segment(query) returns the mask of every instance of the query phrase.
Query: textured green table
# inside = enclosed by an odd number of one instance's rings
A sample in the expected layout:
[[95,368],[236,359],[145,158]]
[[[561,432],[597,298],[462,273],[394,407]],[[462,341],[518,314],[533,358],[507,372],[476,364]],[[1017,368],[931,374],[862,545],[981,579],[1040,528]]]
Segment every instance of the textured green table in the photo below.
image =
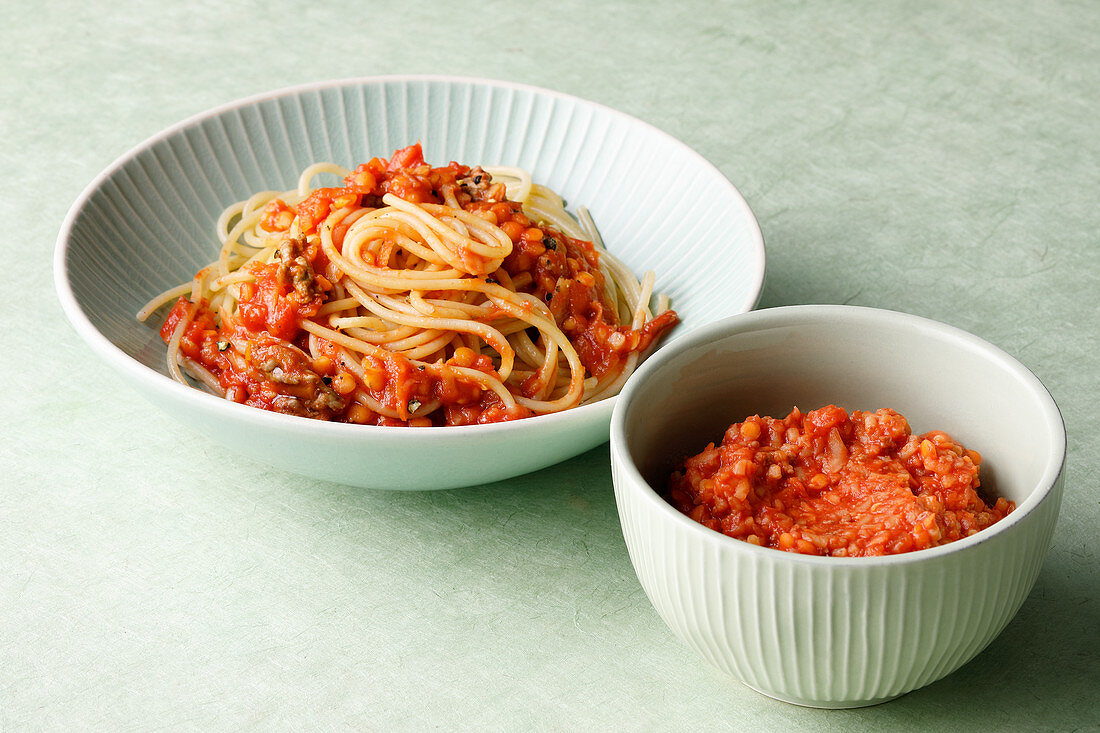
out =
[[[428,4],[266,2],[246,5],[63,2],[7,3],[0,31],[0,216],[6,276],[0,289],[3,441],[0,445],[0,730],[337,729],[1082,730],[1100,727],[1100,451],[1097,391],[1100,368],[1100,6],[1085,2],[872,3],[558,2],[533,11],[520,3]],[[1036,587],[1015,620],[985,652],[951,677],[883,706],[839,713],[804,709],[769,700],[707,668],[662,625],[635,578],[619,531],[605,446],[555,467],[507,482],[452,492],[392,495],[308,481],[242,460],[151,410],[77,339],[54,300],[51,275],[53,241],[69,204],[99,171],[127,149],[179,119],[242,96],[314,80],[386,73],[456,73],[533,83],[592,99],[648,120],[706,155],[740,188],[758,215],[768,244],[769,273],[762,304],[851,303],[908,311],[963,327],[1013,353],[1042,378],[1062,408],[1069,433],[1068,482],[1060,524]]]

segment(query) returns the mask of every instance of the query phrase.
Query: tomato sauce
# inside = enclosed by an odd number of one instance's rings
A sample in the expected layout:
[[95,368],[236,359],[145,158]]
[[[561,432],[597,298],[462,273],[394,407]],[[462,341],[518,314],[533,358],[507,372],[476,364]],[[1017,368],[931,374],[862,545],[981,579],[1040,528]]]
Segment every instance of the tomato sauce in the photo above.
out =
[[[205,303],[194,304],[180,297],[161,331],[166,343],[183,317],[193,318],[180,337],[180,352],[216,377],[229,399],[266,409],[317,418],[382,425],[473,424],[519,419],[532,413],[521,406],[506,409],[494,392],[456,377],[454,366],[494,373],[490,357],[471,353],[441,365],[417,365],[398,354],[366,357],[357,370],[341,364],[330,347],[319,360],[308,357],[308,337],[301,324],[315,316],[333,290],[325,275],[330,266],[314,235],[331,211],[345,206],[380,207],[387,192],[414,203],[444,204],[447,194],[462,207],[499,226],[512,239],[513,249],[502,265],[511,277],[523,276],[530,284],[521,289],[546,302],[560,328],[575,346],[587,373],[599,377],[620,366],[630,353],[643,351],[678,321],[670,310],[636,330],[620,324],[604,299],[598,255],[591,243],[573,239],[527,218],[520,204],[504,198],[504,188],[479,169],[455,163],[440,167],[426,165],[419,143],[396,151],[390,159],[374,158],[356,168],[341,185],[317,189],[295,206],[277,199],[266,205],[259,226],[269,233],[289,232],[297,217],[299,238],[284,237],[276,263],[249,265],[253,280],[240,284],[239,306],[231,323],[220,323]],[[365,408],[353,398],[358,389],[399,416],[386,418]],[[462,253],[472,272],[483,271],[486,260],[474,252]],[[431,402],[440,406],[431,419],[413,417],[418,408]],[[529,398],[537,388],[533,377],[519,391]]]
[[1001,520],[1016,507],[1002,497],[988,504],[979,493],[981,456],[939,430],[914,437],[905,418],[891,409],[849,413],[832,405],[803,414],[795,408],[785,419],[753,416],[728,428],[720,445],[711,444],[697,455],[687,458],[671,476],[667,498],[683,513],[710,528],[759,546],[813,555],[864,556],[895,554],[933,547],[964,538]]

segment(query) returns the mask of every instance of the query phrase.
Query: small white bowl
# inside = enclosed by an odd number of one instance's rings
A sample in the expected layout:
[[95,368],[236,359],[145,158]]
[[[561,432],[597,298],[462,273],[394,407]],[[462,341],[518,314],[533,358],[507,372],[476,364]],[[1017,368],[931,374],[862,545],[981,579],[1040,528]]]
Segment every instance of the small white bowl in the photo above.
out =
[[[761,310],[715,322],[664,348],[639,369],[618,399],[611,425],[611,451],[616,498],[629,555],[645,592],[673,632],[713,665],[768,696],[809,707],[856,707],[885,701],[940,679],[973,658],[1002,631],[1032,588],[1047,551],[1061,501],[1066,436],[1058,407],[1040,381],[1019,362],[985,341],[950,326],[897,312],[844,306],[800,306]],[[939,428],[982,455],[982,486],[1017,503],[1016,509],[997,524],[968,538],[931,549],[878,558],[834,558],[810,556],[757,547],[709,529],[678,512],[659,495],[676,462],[719,440],[727,426],[754,414],[785,417],[794,405],[805,411],[833,403],[850,410],[895,409],[907,418],[916,434]]]
[[654,269],[657,290],[667,293],[682,320],[671,339],[713,320],[753,308],[759,298],[764,278],[764,245],[756,220],[739,192],[717,169],[681,142],[639,120],[595,103],[534,87],[474,79],[411,76],[336,81],[284,90],[228,104],[177,124],[129,151],[96,178],[74,203],[60,231],[55,256],[55,284],[63,308],[77,332],[149,400],[210,437],[264,463],[317,478],[381,489],[441,489],[502,479],[556,463],[606,441],[614,398],[560,413],[505,424],[413,429],[324,423],[237,405],[174,382],[168,377],[158,323],[139,323],[134,315],[152,296],[188,279],[217,255],[214,223],[224,207],[257,191],[291,188],[306,165],[325,160],[350,167],[420,140],[427,160],[441,166],[453,160],[472,165],[520,165],[566,197],[568,206],[587,205],[608,247],[638,274]]

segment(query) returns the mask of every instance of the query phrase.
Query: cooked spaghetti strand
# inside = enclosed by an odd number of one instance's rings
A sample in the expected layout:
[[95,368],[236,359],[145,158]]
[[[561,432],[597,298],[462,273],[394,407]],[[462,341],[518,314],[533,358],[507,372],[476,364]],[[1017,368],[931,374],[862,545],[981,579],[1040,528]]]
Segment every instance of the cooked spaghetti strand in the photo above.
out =
[[[636,365],[677,319],[660,295],[653,309],[654,275],[649,273],[640,281],[606,250],[587,209],[570,216],[560,195],[536,182],[522,168],[472,168],[455,163],[438,169],[425,164],[418,144],[350,170],[327,162],[306,167],[291,191],[261,191],[225,209],[214,227],[222,246],[213,261],[190,280],[151,299],[137,316],[142,319],[176,299],[160,333],[166,342],[169,374],[182,383],[195,383],[230,400],[293,415],[380,425],[461,425],[514,419],[564,410],[617,393]],[[335,177],[341,185],[318,185]]]

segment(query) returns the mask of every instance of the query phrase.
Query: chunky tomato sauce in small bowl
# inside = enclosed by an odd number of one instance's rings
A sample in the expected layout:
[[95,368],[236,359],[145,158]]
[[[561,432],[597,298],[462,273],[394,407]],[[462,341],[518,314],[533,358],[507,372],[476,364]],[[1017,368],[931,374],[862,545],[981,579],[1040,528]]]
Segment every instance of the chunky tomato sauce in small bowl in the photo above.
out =
[[956,328],[911,315],[869,308],[821,305],[774,308],[736,316],[703,327],[659,352],[632,377],[620,396],[611,421],[611,452],[617,504],[629,555],[645,592],[673,632],[710,663],[770,697],[802,705],[839,708],[881,703],[940,679],[972,659],[1007,626],[1032,588],[1050,542],[1061,500],[1066,436],[1058,407],[1042,384],[1026,367],[996,347]]

